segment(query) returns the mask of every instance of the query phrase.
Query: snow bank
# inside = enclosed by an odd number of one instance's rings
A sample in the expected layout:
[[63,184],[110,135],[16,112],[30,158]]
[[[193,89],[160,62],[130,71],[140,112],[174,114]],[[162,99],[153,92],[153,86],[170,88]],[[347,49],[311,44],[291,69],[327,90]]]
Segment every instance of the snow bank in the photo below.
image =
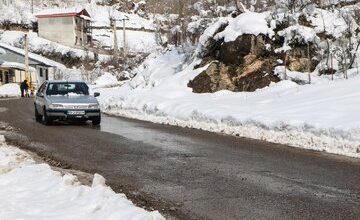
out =
[[358,87],[360,79],[352,70],[354,77],[350,80],[339,79],[335,81],[319,80],[315,84],[301,86],[291,81],[283,81],[252,93],[248,92],[235,93],[228,91],[222,91],[212,94],[194,94],[191,89],[187,87],[187,83],[205,69],[201,68],[194,71],[195,62],[183,68],[184,56],[176,51],[171,51],[165,54],[150,56],[139,69],[135,78],[120,88],[99,89],[102,95],[99,100],[103,111],[110,114],[140,119],[154,122],[201,129],[233,135],[252,138],[290,145],[296,147],[310,149],[355,157],[360,157],[360,126],[358,122],[360,118],[360,104],[357,100],[360,94]]
[[0,98],[11,97],[16,97],[20,96],[20,88],[18,84],[3,84],[5,85],[0,85]]
[[95,80],[94,85],[99,88],[101,87],[103,88],[108,87],[112,87],[120,85],[120,83],[115,76],[108,72],[105,72],[104,74]]
[[5,220],[21,219],[34,220],[48,219],[57,220],[67,219],[88,220],[108,219],[149,220],[164,220],[158,211],[149,212],[137,207],[122,194],[117,194],[105,185],[105,179],[96,173],[91,187],[80,185],[75,176],[68,174],[63,176],[58,172],[51,170],[50,166],[46,164],[36,164],[28,154],[16,148],[6,145],[4,141],[4,137],[0,135],[0,219]]

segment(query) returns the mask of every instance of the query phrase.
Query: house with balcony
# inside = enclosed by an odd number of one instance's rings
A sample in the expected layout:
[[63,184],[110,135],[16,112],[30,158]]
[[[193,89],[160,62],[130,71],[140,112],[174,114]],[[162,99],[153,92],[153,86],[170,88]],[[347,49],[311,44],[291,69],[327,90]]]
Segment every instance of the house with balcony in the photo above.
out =
[[38,33],[40,37],[62,44],[70,46],[86,46],[91,45],[92,39],[91,19],[89,14],[86,9],[80,8],[67,8],[63,9],[53,9],[45,10],[35,14],[38,20]]

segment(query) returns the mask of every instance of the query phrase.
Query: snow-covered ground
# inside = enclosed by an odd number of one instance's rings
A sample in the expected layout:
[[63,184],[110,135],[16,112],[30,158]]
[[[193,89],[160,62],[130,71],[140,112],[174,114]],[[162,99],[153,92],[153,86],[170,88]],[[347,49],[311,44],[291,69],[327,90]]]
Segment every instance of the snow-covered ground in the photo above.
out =
[[18,84],[11,84],[13,83],[9,84],[0,85],[0,98],[19,97],[20,95],[20,88]]
[[[28,33],[29,45],[29,50],[32,52],[39,54],[39,53],[48,54],[53,54],[57,53],[65,56],[69,56],[75,58],[83,59],[87,58],[94,59],[94,53],[87,51],[70,47],[54,42],[48,40],[40,37],[38,37],[37,33],[31,32]],[[0,43],[6,44],[12,46],[18,47],[22,47],[24,36],[25,33],[20,31],[4,31],[0,30]],[[106,61],[110,59],[110,56],[104,55],[99,55],[99,61]]]
[[45,164],[37,164],[27,153],[5,143],[4,137],[0,134],[0,220],[7,220],[23,219],[30,220],[46,220],[51,219],[55,220],[72,219],[83,220],[114,219],[139,220],[164,220],[158,211],[149,212],[141,208],[137,207],[122,194],[117,194],[110,188],[105,185],[105,179],[99,175],[95,174],[91,187],[82,185],[77,181],[76,177],[70,174],[63,175],[59,172],[53,171],[49,165]]
[[[112,17],[118,20],[125,16],[130,19],[126,22],[126,27],[134,29],[138,29],[155,30],[155,26],[153,20],[143,18],[136,14],[126,13],[122,13],[110,6],[102,6],[97,4],[97,1],[79,0],[75,1],[71,0],[46,0],[38,1],[34,0],[34,12],[35,14],[44,10],[47,10],[63,8],[85,8],[89,13],[91,17],[92,21],[92,25],[95,27],[110,27],[110,22],[109,18]],[[4,1],[9,3],[7,4],[0,4],[0,22],[8,21],[14,24],[32,25],[36,20],[35,16],[31,13],[31,4],[26,0],[13,0],[11,1]]]
[[[269,141],[293,146],[355,157],[360,157],[360,102],[358,102],[360,95],[359,87],[360,79],[356,69],[349,71],[350,80],[343,79],[342,75],[337,75],[335,82],[323,77],[313,76],[313,85],[299,85],[289,80],[285,80],[254,92],[238,92],[222,91],[212,94],[195,94],[186,84],[205,68],[194,70],[194,66],[197,62],[183,66],[184,56],[175,50],[162,54],[153,54],[138,68],[136,77],[121,87],[96,89],[101,92],[100,100],[102,108],[106,113],[155,122],[194,128]],[[289,73],[293,77],[298,77],[298,73]],[[305,80],[307,75],[303,74]]]
[[[126,45],[130,52],[144,52],[148,53],[156,51],[157,45],[155,38],[155,33],[151,32],[139,31],[128,31],[130,30],[126,31]],[[100,45],[104,47],[113,48],[114,46],[114,37],[113,33],[108,30],[93,30],[93,38],[100,43]],[[118,30],[120,31],[117,31],[118,47],[123,49],[123,31]]]

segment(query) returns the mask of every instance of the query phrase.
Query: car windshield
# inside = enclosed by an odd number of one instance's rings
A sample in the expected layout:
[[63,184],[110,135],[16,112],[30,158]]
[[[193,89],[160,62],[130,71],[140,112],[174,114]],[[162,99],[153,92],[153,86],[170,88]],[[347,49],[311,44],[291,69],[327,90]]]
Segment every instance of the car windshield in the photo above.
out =
[[69,83],[65,82],[63,83],[50,83],[47,89],[46,94],[51,96],[60,95],[89,95],[89,90],[88,86],[84,83],[79,82],[75,83]]

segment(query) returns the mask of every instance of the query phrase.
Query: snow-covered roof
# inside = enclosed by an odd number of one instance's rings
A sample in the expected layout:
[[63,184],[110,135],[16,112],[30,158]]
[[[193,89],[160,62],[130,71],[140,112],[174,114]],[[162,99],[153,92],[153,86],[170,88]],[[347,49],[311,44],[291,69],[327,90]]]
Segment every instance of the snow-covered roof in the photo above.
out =
[[[30,59],[37,61],[47,66],[58,67],[56,68],[64,69],[65,67],[65,66],[52,60],[46,58],[36,54],[29,52],[28,54]],[[22,49],[8,45],[9,44],[0,43],[0,49],[2,49],[9,50],[21,55],[25,56],[25,51]]]
[[90,16],[86,9],[78,7],[73,7],[75,8],[61,8],[47,9],[39,12],[34,15],[38,18],[59,17],[80,16],[83,15],[89,18],[90,18]]
[[[0,67],[5,68],[13,68],[17,69],[24,70],[26,69],[25,64],[21,63],[13,62],[1,61],[0,59]],[[36,69],[33,67],[29,66],[29,71],[32,72],[36,72]]]

